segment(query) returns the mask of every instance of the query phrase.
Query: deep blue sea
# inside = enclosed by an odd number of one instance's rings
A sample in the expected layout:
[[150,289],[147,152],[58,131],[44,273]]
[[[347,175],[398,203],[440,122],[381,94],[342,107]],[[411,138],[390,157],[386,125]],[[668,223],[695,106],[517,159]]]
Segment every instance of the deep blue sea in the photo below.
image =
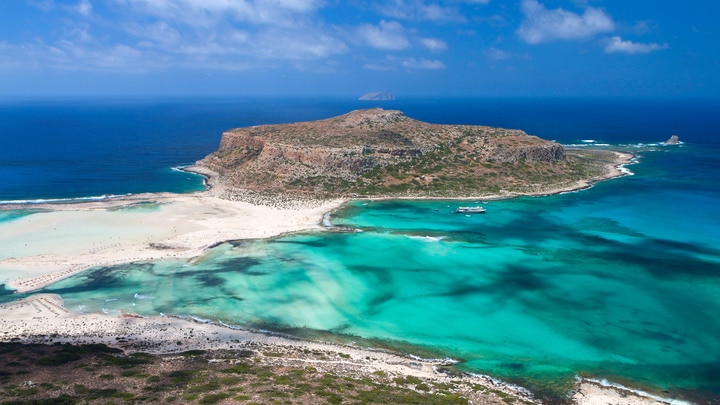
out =
[[[89,197],[155,191],[185,192],[202,189],[202,178],[172,169],[190,164],[216,149],[223,130],[241,126],[320,119],[367,107],[399,109],[412,118],[436,123],[479,124],[518,129],[568,145],[609,148],[637,153],[637,163],[628,167],[635,174],[601,183],[587,190],[545,197],[526,197],[486,203],[487,215],[451,215],[457,201],[352,201],[332,215],[333,223],[363,230],[356,233],[302,233],[269,240],[227,243],[210,250],[206,259],[193,264],[169,260],[92,269],[51,286],[44,291],[61,294],[71,310],[85,312],[164,314],[193,317],[239,326],[275,330],[308,337],[383,346],[423,356],[445,356],[462,360],[457,369],[487,374],[524,385],[543,395],[559,395],[578,375],[602,379],[704,404],[720,400],[720,137],[720,100],[584,99],[419,99],[373,102],[339,99],[240,99],[146,100],[0,101],[0,201]],[[668,147],[658,144],[676,133],[684,143]],[[11,221],[19,212],[5,211],[0,221]]]
[[174,171],[175,167],[191,164],[216,149],[223,131],[242,126],[321,119],[361,108],[378,107],[400,110],[412,118],[435,123],[463,123],[522,129],[531,134],[565,143],[576,143],[584,138],[613,143],[657,142],[677,133],[684,141],[697,145],[718,145],[717,127],[720,108],[718,101],[697,100],[597,99],[417,99],[375,102],[346,99],[238,99],[176,100],[113,100],[99,99],[20,101],[0,100],[0,133],[3,143],[0,154],[0,201],[83,197],[156,191],[185,192],[202,189],[202,180],[198,177]]

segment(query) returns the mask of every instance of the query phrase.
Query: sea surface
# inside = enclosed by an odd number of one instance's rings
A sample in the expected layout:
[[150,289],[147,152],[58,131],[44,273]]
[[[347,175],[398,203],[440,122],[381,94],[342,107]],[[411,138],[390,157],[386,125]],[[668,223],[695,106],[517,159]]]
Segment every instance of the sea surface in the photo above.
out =
[[[61,295],[71,311],[179,316],[312,338],[394,349],[424,357],[446,357],[461,361],[453,368],[491,376],[527,387],[542,397],[562,396],[579,375],[700,403],[720,401],[720,144],[720,104],[719,100],[589,99],[420,99],[368,102],[345,99],[235,99],[193,100],[57,100],[0,102],[0,200],[17,203],[26,200],[84,198],[157,191],[188,192],[203,188],[202,178],[173,169],[191,163],[216,149],[223,130],[241,126],[326,118],[359,108],[378,107],[403,110],[409,117],[436,123],[478,124],[522,129],[531,134],[584,148],[608,148],[636,153],[636,163],[627,167],[633,174],[594,185],[591,189],[551,196],[481,201],[487,214],[452,214],[458,205],[475,205],[476,201],[352,201],[331,215],[333,225],[354,228],[356,232],[306,232],[268,240],[236,241],[217,246],[198,262],[166,260],[92,269],[42,290]],[[33,215],[21,209],[0,212],[0,225],[22,215]],[[681,137],[682,145],[660,145],[674,133]],[[0,302],[19,297],[5,294]]]

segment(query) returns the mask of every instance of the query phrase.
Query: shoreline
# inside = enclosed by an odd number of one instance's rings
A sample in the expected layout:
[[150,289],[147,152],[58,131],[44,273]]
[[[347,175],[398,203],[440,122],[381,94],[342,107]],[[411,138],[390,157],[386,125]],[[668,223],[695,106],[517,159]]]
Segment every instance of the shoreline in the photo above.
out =
[[140,352],[155,354],[175,354],[192,350],[216,351],[221,350],[237,351],[249,348],[259,351],[283,352],[286,356],[273,356],[273,362],[287,366],[298,360],[287,355],[287,351],[308,351],[331,353],[343,361],[323,360],[313,362],[313,366],[324,372],[349,373],[371,377],[380,372],[388,376],[411,376],[439,383],[452,382],[460,386],[459,391],[471,392],[474,385],[481,386],[498,396],[498,392],[521,401],[536,403],[529,391],[485,376],[451,375],[440,372],[437,368],[453,363],[447,359],[424,359],[380,349],[366,348],[351,345],[313,341],[195,321],[174,317],[106,316],[98,314],[74,314],[66,309],[60,296],[52,294],[36,294],[20,300],[0,305],[0,342],[10,342],[28,344],[100,344],[121,349],[129,353]]
[[[260,353],[269,352],[284,354],[266,358],[274,365],[289,367],[308,364],[307,360],[298,359],[298,354],[307,352],[331,354],[310,362],[319,371],[354,377],[375,378],[380,374],[390,377],[416,377],[428,382],[456,385],[458,393],[468,396],[472,403],[507,403],[509,398],[514,402],[542,404],[530,390],[481,374],[446,374],[438,368],[455,363],[449,359],[422,359],[411,355],[381,349],[365,348],[352,345],[309,340],[174,317],[146,317],[131,315],[113,317],[99,314],[77,314],[67,310],[61,297],[54,294],[36,294],[19,300],[0,305],[0,341],[27,344],[67,344],[78,345],[101,344],[130,353],[142,352],[159,355],[171,355],[193,350],[216,351],[241,351],[249,349]],[[627,405],[688,405],[687,402],[663,398],[643,391],[592,379],[578,379],[572,392],[566,398],[577,405],[604,405],[608,404]]]
[[322,215],[342,205],[347,200],[301,201],[288,208],[253,205],[245,202],[230,201],[220,198],[224,189],[211,171],[193,167],[183,170],[196,172],[207,178],[208,190],[186,194],[148,193],[118,197],[100,201],[95,200],[60,204],[45,203],[35,204],[0,204],[0,209],[12,210],[33,209],[41,211],[2,225],[5,234],[0,239],[5,248],[5,255],[0,257],[0,270],[4,271],[5,280],[0,280],[6,287],[19,293],[28,293],[93,267],[163,259],[181,259],[190,260],[200,257],[213,247],[231,240],[272,238],[288,233],[321,228]]
[[[16,224],[8,225],[8,235],[0,240],[11,253],[0,257],[0,269],[12,275],[4,280],[5,287],[19,293],[29,293],[93,267],[116,265],[141,261],[168,259],[193,259],[201,256],[210,248],[232,240],[263,239],[306,230],[327,228],[326,217],[346,203],[348,198],[321,201],[317,200],[298,200],[289,205],[283,200],[272,206],[223,199],[226,189],[213,171],[196,165],[178,169],[203,176],[207,190],[185,194],[149,193],[113,197],[108,199],[60,203],[0,204],[0,210],[36,209],[42,211],[44,222],[32,224],[33,215],[16,220]],[[457,200],[496,200],[527,196],[544,196],[584,190],[598,182],[627,175],[624,165],[632,164],[633,154],[615,151],[615,161],[606,163],[606,174],[595,178],[582,180],[569,185],[525,193],[509,193],[448,199]],[[115,227],[133,227],[143,229],[132,236],[133,229],[124,229],[125,236],[115,235],[105,239],[101,245],[95,238],[77,237],[77,229],[65,231],[65,250],[52,252],[17,246],[23,237],[32,239],[33,233],[25,232],[27,228],[33,229],[36,239],[41,233],[55,234],[59,226],[75,221],[74,228],[93,227],[87,222],[97,222],[108,226],[87,230],[86,234],[113,233]],[[449,198],[383,196],[366,198],[375,201],[397,199],[410,200],[445,199]],[[156,212],[142,212],[143,204],[158,207]],[[123,218],[113,218],[111,210],[123,214]],[[53,238],[46,235],[46,243],[53,243]]]
[[[309,364],[298,357],[298,353],[311,351],[332,354],[311,362],[319,371],[374,379],[380,373],[391,378],[413,376],[429,382],[441,384],[451,383],[457,386],[456,391],[469,397],[472,403],[508,403],[507,398],[524,403],[542,404],[528,389],[495,379],[490,376],[464,373],[457,375],[444,373],[438,369],[454,363],[448,359],[421,359],[411,355],[351,345],[307,340],[173,317],[109,316],[97,314],[75,314],[66,309],[60,296],[52,294],[36,294],[17,301],[0,304],[0,341],[27,344],[66,344],[78,345],[101,344],[130,353],[142,352],[160,355],[171,355],[193,350],[216,351],[238,351],[250,349],[257,352],[279,352],[284,355],[268,357],[270,364],[286,367]],[[577,405],[604,405],[608,404],[637,405],[687,405],[687,402],[662,398],[643,391],[591,379],[578,379],[573,391],[568,394],[568,399]]]
[[[118,197],[103,201],[80,202],[68,204],[24,204],[7,207],[0,205],[0,209],[39,209],[44,214],[61,216],[32,227],[38,232],[48,232],[50,226],[69,221],[95,220],[94,214],[127,215],[153,230],[157,223],[144,223],[143,219],[160,216],[160,226],[166,228],[170,223],[189,222],[193,224],[170,234],[161,232],[125,239],[118,237],[117,242],[88,249],[84,245],[76,252],[31,254],[22,257],[0,258],[0,268],[14,266],[28,275],[6,282],[6,286],[28,293],[95,266],[164,259],[191,259],[202,256],[209,248],[231,240],[272,238],[287,233],[323,228],[323,219],[349,200],[345,199],[330,200],[318,205],[317,201],[299,202],[304,209],[271,207],[221,199],[224,189],[212,172],[192,167],[183,169],[206,177],[208,190],[186,194],[152,193]],[[0,305],[0,341],[20,341],[30,343],[72,342],[76,344],[99,343],[126,349],[137,348],[163,350],[172,353],[190,348],[234,349],[232,342],[258,342],[274,346],[317,347],[346,354],[351,350],[358,359],[380,351],[327,343],[298,340],[212,324],[204,324],[178,318],[124,316],[115,318],[97,314],[85,315],[69,312],[62,304],[62,298],[48,298],[46,294],[36,294],[24,299]],[[643,404],[659,404],[667,401],[614,386],[607,387],[590,380],[581,380],[572,397],[574,403],[589,405],[612,403]],[[625,165],[632,164],[633,154],[616,152],[616,162],[608,163],[606,175],[567,186],[534,193],[466,197],[461,200],[494,200],[512,198],[522,195],[541,196],[584,190],[601,181],[628,175]],[[434,371],[439,363],[385,352],[382,361],[372,369],[414,376],[417,368],[406,364],[421,364],[422,377],[446,380],[448,376]],[[502,384],[508,395],[515,395],[526,401],[531,400],[523,388]],[[169,327],[181,332],[182,339],[192,336],[196,339],[179,347],[172,345],[179,340],[177,334],[164,335]],[[497,381],[491,378],[464,376],[473,382],[497,389]],[[431,199],[415,197],[378,197],[369,200],[404,199]],[[15,221],[29,220],[30,215]]]
[[482,200],[492,201],[508,199],[525,196],[530,197],[541,197],[583,191],[591,188],[596,184],[608,180],[633,175],[625,166],[637,163],[635,154],[627,152],[612,151],[615,155],[614,161],[606,163],[606,172],[602,175],[587,179],[579,180],[571,184],[533,191],[521,192],[507,192],[499,194],[492,194],[476,196],[447,197],[421,196],[386,196],[374,197],[358,195],[350,199],[360,199],[372,201],[391,200],[455,200],[459,201]]

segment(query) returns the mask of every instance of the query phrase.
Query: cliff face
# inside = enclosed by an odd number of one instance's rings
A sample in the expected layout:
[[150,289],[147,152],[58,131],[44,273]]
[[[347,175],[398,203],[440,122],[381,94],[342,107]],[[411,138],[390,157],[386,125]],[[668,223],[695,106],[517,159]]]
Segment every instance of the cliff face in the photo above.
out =
[[219,173],[222,182],[228,187],[259,193],[283,193],[293,196],[331,197],[352,194],[437,196],[474,195],[496,191],[508,184],[532,184],[542,173],[561,174],[568,164],[565,149],[557,143],[546,141],[517,130],[509,130],[480,126],[442,125],[426,123],[408,118],[402,112],[379,109],[357,110],[341,116],[323,120],[280,125],[266,125],[234,129],[223,134],[219,150],[197,163]]

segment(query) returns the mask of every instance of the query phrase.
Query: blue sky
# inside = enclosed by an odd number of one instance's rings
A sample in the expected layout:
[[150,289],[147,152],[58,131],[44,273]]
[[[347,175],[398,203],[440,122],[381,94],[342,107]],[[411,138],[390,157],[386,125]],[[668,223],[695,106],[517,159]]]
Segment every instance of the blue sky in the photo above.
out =
[[0,97],[29,96],[139,95],[263,95],[358,96],[369,91],[389,90],[397,96],[617,96],[720,97],[720,2],[712,0],[452,0],[444,1],[410,0],[361,1],[311,0],[3,0],[0,4]]

